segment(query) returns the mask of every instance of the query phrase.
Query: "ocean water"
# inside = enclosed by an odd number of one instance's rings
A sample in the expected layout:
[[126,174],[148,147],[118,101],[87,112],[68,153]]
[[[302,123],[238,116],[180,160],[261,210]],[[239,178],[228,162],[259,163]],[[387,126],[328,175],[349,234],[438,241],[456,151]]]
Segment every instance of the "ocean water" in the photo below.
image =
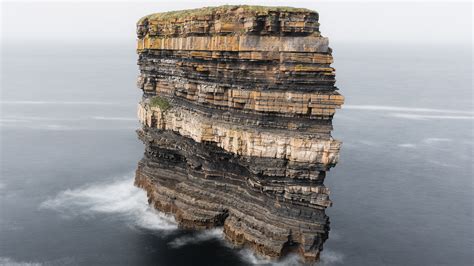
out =
[[[272,265],[247,250],[234,250],[222,240],[222,229],[194,232],[178,230],[174,219],[148,208],[144,191],[133,186],[134,169],[144,150],[134,131],[139,127],[135,115],[140,93],[135,86],[137,70],[134,46],[103,44],[86,45],[62,44],[46,44],[33,47],[8,44],[3,47],[2,66],[0,133],[1,143],[0,166],[0,265]],[[333,206],[327,210],[331,223],[331,231],[323,252],[321,265],[473,265],[473,152],[472,53],[469,47],[443,47],[377,44],[338,44],[333,44],[338,87],[346,97],[346,105],[335,115],[333,136],[343,141],[340,163],[328,173],[326,184],[332,191]],[[277,265],[297,265],[297,259],[290,256]]]

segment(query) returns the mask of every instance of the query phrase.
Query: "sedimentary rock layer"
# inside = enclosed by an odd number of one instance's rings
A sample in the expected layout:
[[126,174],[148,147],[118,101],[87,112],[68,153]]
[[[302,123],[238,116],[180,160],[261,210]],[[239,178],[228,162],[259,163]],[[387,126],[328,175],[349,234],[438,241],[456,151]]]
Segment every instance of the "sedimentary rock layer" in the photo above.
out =
[[146,190],[151,204],[159,210],[173,214],[182,227],[197,229],[224,226],[225,237],[237,246],[249,246],[262,255],[272,258],[278,258],[290,252],[298,252],[308,261],[316,261],[328,236],[329,222],[324,210],[331,205],[328,188],[323,183],[327,171],[337,163],[341,143],[331,137],[332,117],[345,100],[337,91],[331,53],[327,39],[319,33],[318,13],[306,9],[250,6],[223,6],[153,14],[140,19],[137,25],[140,76],[136,84],[144,93],[138,108],[138,115],[143,127],[137,133],[145,145],[145,154],[136,171],[136,184]]

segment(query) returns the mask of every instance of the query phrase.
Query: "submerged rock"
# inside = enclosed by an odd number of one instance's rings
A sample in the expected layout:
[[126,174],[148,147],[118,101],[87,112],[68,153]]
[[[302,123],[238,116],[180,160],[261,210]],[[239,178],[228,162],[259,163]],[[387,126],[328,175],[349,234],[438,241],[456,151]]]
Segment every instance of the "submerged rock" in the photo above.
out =
[[144,94],[137,111],[142,127],[137,133],[145,145],[145,153],[136,170],[136,185],[147,190],[149,202],[157,209],[174,215],[182,228],[201,229],[223,226],[226,239],[238,246],[245,246],[268,258],[279,258],[291,252],[298,252],[308,262],[317,261],[324,242],[328,238],[329,220],[324,208],[331,206],[328,189],[323,183],[327,171],[337,163],[341,143],[331,137],[332,117],[344,100],[335,87],[335,70],[331,67],[332,57],[327,38],[320,36],[317,12],[305,9],[280,7],[240,6],[215,7],[153,14],[139,20],[137,27],[140,75],[137,84]]

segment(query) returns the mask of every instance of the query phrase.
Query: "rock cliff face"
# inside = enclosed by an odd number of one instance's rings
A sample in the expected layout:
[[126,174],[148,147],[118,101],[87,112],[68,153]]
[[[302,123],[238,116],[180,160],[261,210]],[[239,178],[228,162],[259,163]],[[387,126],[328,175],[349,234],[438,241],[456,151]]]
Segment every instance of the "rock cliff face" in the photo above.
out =
[[332,204],[328,197],[329,191],[323,183],[327,171],[337,163],[341,143],[331,137],[333,115],[343,102],[343,98],[337,91],[331,53],[327,38],[321,36],[319,30],[318,13],[305,9],[249,6],[223,6],[219,7],[152,14],[141,19],[137,26],[140,75],[137,84],[144,93],[137,112],[143,126],[137,133],[145,145],[145,153],[136,170],[136,185],[147,190],[149,202],[157,209],[174,215],[183,228],[201,229],[223,226],[226,238],[235,245],[249,247],[268,258],[278,258],[290,252],[298,252],[308,261],[316,261],[329,232],[329,221],[324,209]]

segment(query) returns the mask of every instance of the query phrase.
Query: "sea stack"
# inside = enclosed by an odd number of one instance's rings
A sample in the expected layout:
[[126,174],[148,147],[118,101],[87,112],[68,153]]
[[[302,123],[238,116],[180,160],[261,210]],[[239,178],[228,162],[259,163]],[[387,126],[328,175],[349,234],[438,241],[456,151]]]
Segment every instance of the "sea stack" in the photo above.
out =
[[335,70],[330,65],[333,61],[327,38],[320,35],[317,12],[302,8],[250,6],[221,6],[153,14],[141,18],[137,25],[139,65],[140,71],[137,84],[144,94],[138,108],[138,116],[143,126],[138,131],[138,135],[145,145],[145,153],[136,170],[136,185],[146,190],[150,204],[159,210],[174,215],[181,228],[204,229],[222,226],[227,240],[239,247],[246,247],[267,258],[276,259],[293,252],[300,253],[307,263],[317,261],[329,231],[329,219],[324,210],[330,206],[329,191],[323,184],[327,171],[337,163],[341,142],[331,138],[332,118],[344,100],[335,87]]

